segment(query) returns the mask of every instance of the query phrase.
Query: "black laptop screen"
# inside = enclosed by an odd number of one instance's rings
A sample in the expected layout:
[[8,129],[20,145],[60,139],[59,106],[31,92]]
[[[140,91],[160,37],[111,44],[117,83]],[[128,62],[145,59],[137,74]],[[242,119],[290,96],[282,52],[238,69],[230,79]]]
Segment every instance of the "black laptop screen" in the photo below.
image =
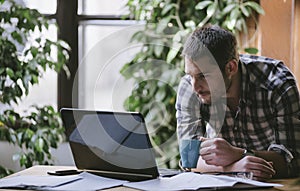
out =
[[150,174],[155,177],[158,176],[157,167],[149,138],[143,117],[139,113],[119,112],[91,111],[62,109],[61,111],[64,124],[66,129],[66,133],[71,147],[76,166],[81,169],[88,169],[106,171],[139,173],[144,174]]

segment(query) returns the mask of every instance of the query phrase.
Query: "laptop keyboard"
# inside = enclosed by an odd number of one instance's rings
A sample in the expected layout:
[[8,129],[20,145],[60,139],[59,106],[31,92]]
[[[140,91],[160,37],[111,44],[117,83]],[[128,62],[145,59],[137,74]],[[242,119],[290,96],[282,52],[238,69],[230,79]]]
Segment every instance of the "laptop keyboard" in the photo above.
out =
[[160,176],[163,177],[170,177],[181,173],[181,171],[176,169],[159,168],[158,171]]

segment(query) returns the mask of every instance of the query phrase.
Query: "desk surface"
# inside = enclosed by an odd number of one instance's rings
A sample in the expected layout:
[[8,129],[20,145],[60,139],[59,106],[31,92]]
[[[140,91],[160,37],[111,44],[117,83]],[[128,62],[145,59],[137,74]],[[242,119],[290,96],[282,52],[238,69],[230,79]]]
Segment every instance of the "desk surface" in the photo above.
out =
[[[75,167],[71,166],[49,166],[37,165],[39,166],[34,166],[32,167],[16,173],[10,176],[23,175],[47,175],[47,171],[63,170],[70,169],[76,169]],[[285,186],[281,187],[277,187],[266,189],[267,188],[261,189],[250,189],[253,191],[257,190],[278,191],[299,191],[300,189],[300,178],[295,178],[291,179],[283,179],[271,180],[270,182],[282,184]],[[106,189],[106,191],[136,191],[136,189],[129,188],[125,187],[116,187],[114,188]],[[8,190],[6,191],[11,191],[14,189],[0,189],[1,191]]]

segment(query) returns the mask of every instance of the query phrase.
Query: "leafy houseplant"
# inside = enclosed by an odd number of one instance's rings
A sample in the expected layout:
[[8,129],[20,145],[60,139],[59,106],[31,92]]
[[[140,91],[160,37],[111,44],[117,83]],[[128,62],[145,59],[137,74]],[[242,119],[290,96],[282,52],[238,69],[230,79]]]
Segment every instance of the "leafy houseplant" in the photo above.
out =
[[[54,21],[47,19],[40,14],[37,10],[24,7],[11,0],[6,1],[0,0],[1,5],[0,16],[0,35],[1,33],[0,42],[0,90],[1,94],[0,98],[0,102],[5,103],[16,102],[23,96],[28,94],[30,85],[37,84],[42,74],[48,67],[58,72],[63,67],[65,67],[64,63],[68,60],[68,46],[64,41],[48,39],[44,34],[49,28],[50,24],[55,24]],[[57,57],[54,57],[55,52],[57,52]]]
[[34,106],[35,111],[33,111],[27,116],[21,116],[17,113],[12,110],[6,110],[0,117],[1,125],[0,123],[1,138],[17,145],[23,149],[20,153],[16,153],[13,157],[15,160],[19,160],[21,166],[30,167],[36,163],[41,164],[52,164],[52,157],[50,152],[50,148],[57,148],[59,143],[64,139],[63,128],[59,113],[54,110],[52,106],[46,106],[42,107]]
[[[135,56],[133,60],[125,65],[120,72],[125,78],[134,80],[136,85],[130,97],[128,97],[124,104],[126,109],[141,112],[151,122],[148,127],[156,133],[152,133],[152,142],[159,147],[155,147],[158,154],[158,159],[168,167],[176,167],[178,156],[176,134],[176,118],[174,105],[176,98],[176,89],[183,74],[184,63],[180,54],[185,37],[197,27],[202,26],[208,23],[217,24],[231,31],[238,37],[242,34],[247,34],[247,19],[252,19],[256,22],[256,14],[264,14],[263,10],[257,2],[252,0],[207,0],[203,1],[187,0],[158,0],[154,1],[132,0],[127,0],[127,6],[129,9],[129,16],[133,19],[146,21],[144,30],[139,31],[132,36],[132,41],[143,44],[140,50]],[[257,49],[246,47],[245,51],[255,53]]]
[[[60,39],[52,39],[43,34],[51,28],[56,25],[55,21],[44,17],[37,10],[28,8],[14,0],[0,0],[0,103],[10,105],[13,103],[18,104],[21,99],[28,94],[31,86],[39,83],[39,79],[45,71],[49,68],[59,72],[62,68],[68,75],[68,70],[65,64],[69,58],[69,45]],[[50,106],[39,107],[34,106],[30,114],[23,116],[11,110],[4,111],[0,116],[0,138],[15,144],[24,149],[19,155],[15,155],[15,159],[19,159],[21,166],[28,167],[36,163],[43,164],[48,164],[51,160],[50,148],[56,146],[62,140],[63,134],[59,114]]]

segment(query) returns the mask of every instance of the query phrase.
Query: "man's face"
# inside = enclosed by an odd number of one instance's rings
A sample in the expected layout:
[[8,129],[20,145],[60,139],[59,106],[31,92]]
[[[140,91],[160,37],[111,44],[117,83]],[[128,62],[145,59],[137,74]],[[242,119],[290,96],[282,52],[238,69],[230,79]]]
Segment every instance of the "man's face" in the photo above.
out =
[[211,60],[208,56],[204,56],[206,57],[200,58],[197,62],[197,63],[192,61],[186,57],[185,58],[185,73],[190,76],[191,76],[193,89],[202,102],[206,104],[211,104],[211,103],[216,101],[223,97],[226,97],[226,90],[224,80],[221,72],[217,64],[211,64]]

